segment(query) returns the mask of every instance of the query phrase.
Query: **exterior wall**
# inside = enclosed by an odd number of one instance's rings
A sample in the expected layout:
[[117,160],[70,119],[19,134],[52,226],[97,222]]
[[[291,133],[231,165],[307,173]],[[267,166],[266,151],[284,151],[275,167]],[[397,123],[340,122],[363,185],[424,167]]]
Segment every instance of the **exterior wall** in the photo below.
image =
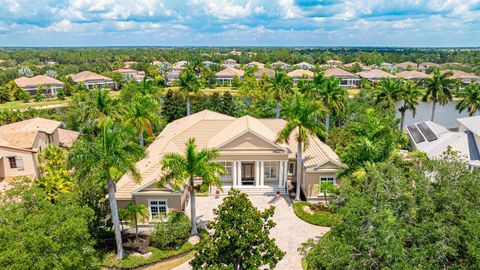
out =
[[[335,178],[336,173],[334,172],[308,172],[306,173],[306,177],[304,180],[305,186],[301,185],[303,186],[304,195],[305,194],[307,198],[307,200],[314,200],[319,198],[323,194],[319,194],[320,182],[320,178],[323,177],[331,177]],[[338,186],[337,187],[341,185],[337,179],[335,179],[335,186]]]
[[[28,151],[24,151],[15,149],[4,148],[0,148],[0,163],[1,163],[0,168],[3,168],[0,172],[0,179],[7,179],[15,177],[24,176],[33,177],[35,178],[39,176],[38,169],[38,160],[36,154]],[[23,161],[23,169],[15,168],[10,168],[8,157],[21,157]]]
[[52,144],[56,146],[60,146],[58,127],[54,132],[53,134],[47,134],[43,132],[38,132],[35,141],[32,147],[40,150],[43,149],[49,145]]

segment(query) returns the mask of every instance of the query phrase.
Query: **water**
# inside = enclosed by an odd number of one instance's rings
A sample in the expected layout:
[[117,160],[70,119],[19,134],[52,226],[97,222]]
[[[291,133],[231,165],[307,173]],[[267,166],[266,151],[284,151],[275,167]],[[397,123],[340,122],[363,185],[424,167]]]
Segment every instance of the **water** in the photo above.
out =
[[[454,129],[458,128],[458,123],[457,118],[468,117],[468,112],[465,110],[461,113],[458,112],[455,107],[458,102],[453,101],[448,103],[444,106],[441,106],[437,103],[434,122],[442,125],[450,129]],[[411,111],[407,111],[405,118],[405,123],[404,127],[411,124],[422,121],[429,121],[431,116],[432,102],[428,101],[429,102],[420,102],[417,108],[416,114],[414,119]],[[400,117],[400,113],[398,111],[396,116]],[[401,105],[399,103],[397,106]]]

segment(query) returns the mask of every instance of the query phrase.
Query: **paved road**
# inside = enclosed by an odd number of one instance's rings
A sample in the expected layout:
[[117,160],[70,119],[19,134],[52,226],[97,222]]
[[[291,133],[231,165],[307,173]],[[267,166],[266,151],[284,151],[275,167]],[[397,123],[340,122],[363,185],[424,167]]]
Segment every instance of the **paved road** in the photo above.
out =
[[[273,218],[277,225],[271,231],[271,237],[274,238],[277,244],[282,250],[286,252],[284,259],[279,262],[276,269],[283,270],[293,270],[302,269],[301,264],[301,256],[297,250],[301,244],[309,239],[313,239],[317,240],[330,229],[329,228],[312,225],[303,221],[296,216],[291,206],[285,197],[281,197],[277,200],[272,196],[266,196],[256,195],[249,198],[258,209],[263,210],[271,205],[277,206]],[[213,218],[213,209],[217,207],[221,203],[222,198],[216,199],[212,196],[208,197],[197,197],[197,219],[202,226],[209,220]],[[189,270],[191,268],[187,262],[173,269],[176,270]],[[186,212],[189,213],[190,206],[189,205]]]

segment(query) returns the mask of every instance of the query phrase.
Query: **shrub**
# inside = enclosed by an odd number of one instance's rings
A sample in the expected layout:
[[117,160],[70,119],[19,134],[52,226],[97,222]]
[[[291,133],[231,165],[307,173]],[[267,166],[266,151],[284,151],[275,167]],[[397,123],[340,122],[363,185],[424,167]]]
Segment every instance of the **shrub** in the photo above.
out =
[[29,93],[25,91],[21,91],[19,94],[19,100],[23,101],[25,103],[29,102],[30,98],[30,94]]
[[185,214],[178,212],[172,212],[167,215],[166,221],[161,222],[157,223],[150,237],[153,246],[161,248],[169,247],[173,247],[177,246],[187,240],[190,235],[191,223],[189,219]]
[[329,227],[333,225],[336,221],[337,219],[335,214],[330,212],[331,211],[318,211],[313,213],[309,213],[304,210],[304,206],[311,206],[311,204],[307,202],[296,202],[293,206],[295,214],[301,219],[311,224],[317,225],[320,226]]
[[61,88],[58,90],[57,97],[59,100],[65,100],[65,91]]

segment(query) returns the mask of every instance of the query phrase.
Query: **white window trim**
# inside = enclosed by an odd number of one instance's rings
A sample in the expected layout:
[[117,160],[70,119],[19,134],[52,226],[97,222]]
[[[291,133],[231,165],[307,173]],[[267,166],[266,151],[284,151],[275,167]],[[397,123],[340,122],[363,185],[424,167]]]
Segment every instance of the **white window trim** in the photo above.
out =
[[[264,166],[264,179],[267,180],[271,181],[278,180],[280,175],[280,161],[264,161],[263,168]],[[275,165],[276,171],[276,177],[272,178],[273,177],[267,177],[266,172],[267,174],[267,167],[275,167],[271,165],[266,165],[266,163],[276,163],[276,167]]]
[[153,219],[151,209],[151,202],[161,202],[159,201],[165,202],[166,213],[168,213],[169,209],[168,204],[168,200],[166,199],[149,199],[147,200],[148,204],[149,218],[150,223]]
[[336,178],[334,176],[330,177],[324,177],[320,176],[319,179],[319,183],[321,184],[323,182],[331,182],[329,181],[322,181],[322,179],[331,179],[329,178],[333,179],[332,183],[335,187],[336,183]]
[[[329,177],[324,177],[320,176],[319,179],[319,184],[321,188],[322,178],[328,179],[331,178],[333,179],[333,181],[332,183],[335,188],[336,184],[336,178],[335,176]],[[319,192],[318,197],[322,197],[324,196],[323,191],[319,190]],[[327,196],[331,195],[331,193],[327,192]],[[327,182],[331,182],[329,181],[324,181]]]
[[234,176],[234,174],[233,176],[234,171],[233,169],[235,165],[234,161],[227,161],[221,160],[216,162],[221,163],[222,163],[223,167],[222,165],[223,169],[225,167],[225,163],[231,163],[231,176],[227,178],[223,177],[222,177],[221,173],[220,176],[219,174],[220,180],[225,180],[223,181],[228,180],[226,181],[231,180],[233,180]]
[[[290,176],[295,174],[296,170],[295,165],[296,165],[295,163],[297,162],[289,161],[288,160],[288,165],[287,172],[289,176],[290,174]],[[293,164],[293,172],[290,172],[290,164]]]

